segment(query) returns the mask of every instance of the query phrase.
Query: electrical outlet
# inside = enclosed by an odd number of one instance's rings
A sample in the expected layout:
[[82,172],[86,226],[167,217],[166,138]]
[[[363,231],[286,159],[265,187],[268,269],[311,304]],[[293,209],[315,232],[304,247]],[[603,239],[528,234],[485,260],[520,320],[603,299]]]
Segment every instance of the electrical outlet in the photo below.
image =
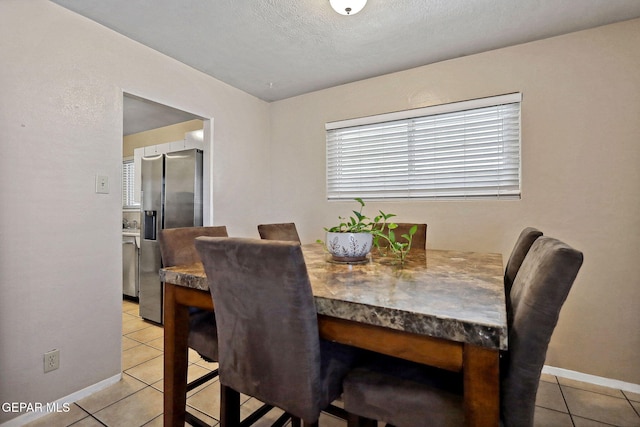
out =
[[46,373],[55,370],[59,368],[60,358],[60,354],[59,350],[55,349],[48,352],[44,353],[44,372]]

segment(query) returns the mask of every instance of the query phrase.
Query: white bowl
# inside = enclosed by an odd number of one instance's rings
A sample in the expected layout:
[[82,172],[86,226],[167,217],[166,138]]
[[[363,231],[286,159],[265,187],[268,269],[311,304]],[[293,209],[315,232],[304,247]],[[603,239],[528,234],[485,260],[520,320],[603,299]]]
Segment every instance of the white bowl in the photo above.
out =
[[349,233],[327,232],[325,244],[327,249],[335,261],[350,262],[365,260],[367,255],[371,249],[373,236],[369,233]]

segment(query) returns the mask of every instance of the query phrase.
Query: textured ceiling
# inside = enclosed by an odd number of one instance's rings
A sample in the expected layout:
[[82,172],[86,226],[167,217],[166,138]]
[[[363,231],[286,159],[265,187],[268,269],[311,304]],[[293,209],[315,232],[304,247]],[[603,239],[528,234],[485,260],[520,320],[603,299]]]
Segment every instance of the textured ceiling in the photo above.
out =
[[52,0],[57,3],[248,93],[267,101],[278,100],[317,90],[409,68],[633,18],[640,17],[640,0],[370,0],[361,12],[352,16],[343,16],[332,10],[327,0]]
[[[640,17],[640,0],[370,0],[361,12],[352,16],[343,16],[333,11],[327,0],[53,0],[52,1],[231,85],[266,101],[274,101],[334,86],[436,62],[630,19]],[[173,124],[185,113],[129,98],[125,103],[125,125],[136,125],[135,131],[158,123]]]

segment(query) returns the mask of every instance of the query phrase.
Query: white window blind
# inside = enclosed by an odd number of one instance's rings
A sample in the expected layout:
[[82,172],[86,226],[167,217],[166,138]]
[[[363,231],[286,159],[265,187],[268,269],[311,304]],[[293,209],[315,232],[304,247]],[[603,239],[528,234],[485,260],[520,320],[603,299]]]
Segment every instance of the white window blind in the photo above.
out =
[[136,208],[140,206],[140,204],[135,202],[134,197],[134,179],[135,173],[133,160],[123,160],[122,185],[122,203],[124,208],[130,208],[134,207]]
[[350,120],[327,124],[327,199],[403,199],[520,198],[520,110],[521,94],[518,93]]

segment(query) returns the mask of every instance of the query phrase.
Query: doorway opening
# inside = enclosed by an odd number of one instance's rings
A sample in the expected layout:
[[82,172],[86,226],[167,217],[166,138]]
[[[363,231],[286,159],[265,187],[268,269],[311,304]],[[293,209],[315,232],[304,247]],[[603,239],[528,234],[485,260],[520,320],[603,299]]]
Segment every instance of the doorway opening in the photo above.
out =
[[202,186],[203,226],[212,224],[211,173],[212,120],[196,114],[182,110],[128,93],[123,93],[123,138],[122,149],[123,165],[122,208],[123,242],[123,297],[137,302],[140,294],[140,232],[143,222],[141,217],[140,196],[141,185],[140,172],[140,159],[153,153],[166,153],[193,148],[202,149]]

